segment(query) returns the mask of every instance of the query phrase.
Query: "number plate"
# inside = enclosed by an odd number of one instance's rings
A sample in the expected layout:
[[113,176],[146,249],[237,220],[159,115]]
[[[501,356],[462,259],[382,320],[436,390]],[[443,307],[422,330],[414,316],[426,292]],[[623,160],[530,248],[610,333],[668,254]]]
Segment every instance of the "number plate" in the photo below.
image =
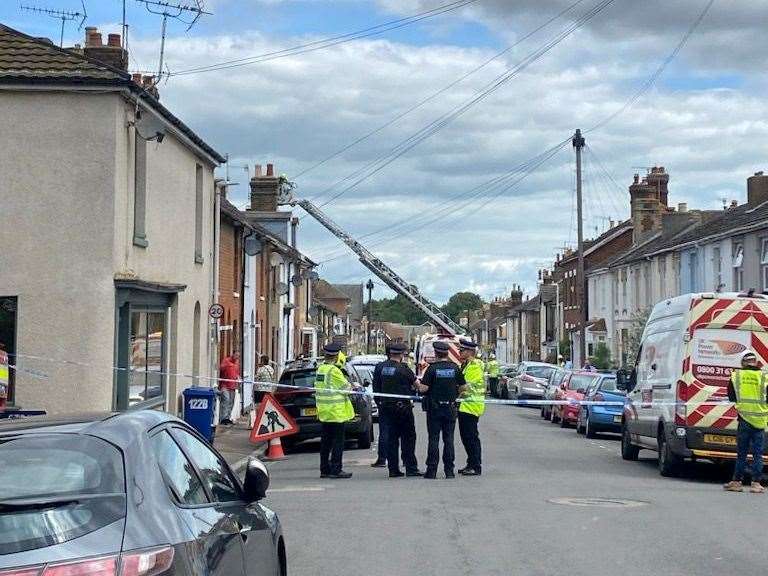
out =
[[304,416],[317,416],[317,409],[318,408],[315,407],[311,408],[302,408],[301,411],[301,415]]
[[615,415],[613,419],[614,423],[619,423],[619,425],[622,421],[622,416],[620,415]]
[[730,436],[721,435],[713,434],[704,434],[704,441],[708,443],[715,444],[730,446],[737,446],[737,441],[736,437]]

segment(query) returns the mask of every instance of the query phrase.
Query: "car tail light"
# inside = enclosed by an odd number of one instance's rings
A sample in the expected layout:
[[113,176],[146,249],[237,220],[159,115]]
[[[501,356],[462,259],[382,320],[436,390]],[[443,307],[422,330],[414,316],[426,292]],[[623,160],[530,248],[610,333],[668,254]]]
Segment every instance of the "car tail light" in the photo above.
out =
[[165,547],[124,553],[120,556],[116,555],[112,556],[49,564],[44,566],[0,570],[0,576],[158,576],[169,570],[172,566],[174,554],[172,547]]
[[683,426],[687,425],[687,403],[689,399],[688,394],[688,387],[682,380],[678,380],[676,392],[675,417],[675,424],[679,426]]

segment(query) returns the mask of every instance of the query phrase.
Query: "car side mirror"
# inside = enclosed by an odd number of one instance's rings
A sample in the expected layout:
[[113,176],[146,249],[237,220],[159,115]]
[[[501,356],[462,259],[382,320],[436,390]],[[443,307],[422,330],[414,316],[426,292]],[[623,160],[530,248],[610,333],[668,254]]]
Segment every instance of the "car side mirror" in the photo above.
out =
[[265,498],[270,482],[269,472],[264,464],[256,458],[251,457],[248,461],[245,473],[244,490],[247,501],[252,502],[258,501]]

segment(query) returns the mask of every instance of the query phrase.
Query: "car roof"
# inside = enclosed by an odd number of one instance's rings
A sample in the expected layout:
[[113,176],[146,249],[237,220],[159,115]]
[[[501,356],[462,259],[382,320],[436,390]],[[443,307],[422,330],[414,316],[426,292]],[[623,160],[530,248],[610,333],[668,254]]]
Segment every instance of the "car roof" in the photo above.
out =
[[124,445],[130,442],[127,431],[133,429],[145,430],[168,421],[181,421],[170,414],[155,410],[133,410],[124,412],[88,412],[63,415],[56,415],[36,416],[0,421],[0,435],[37,434],[62,433],[85,434],[103,437],[119,445]]
[[384,355],[372,354],[367,354],[365,355],[358,355],[348,359],[346,363],[357,365],[357,364],[368,365],[373,365],[378,364],[386,360],[388,358]]
[[532,361],[524,361],[520,363],[520,365],[531,366],[541,366],[557,368],[559,367],[556,365],[544,362]]

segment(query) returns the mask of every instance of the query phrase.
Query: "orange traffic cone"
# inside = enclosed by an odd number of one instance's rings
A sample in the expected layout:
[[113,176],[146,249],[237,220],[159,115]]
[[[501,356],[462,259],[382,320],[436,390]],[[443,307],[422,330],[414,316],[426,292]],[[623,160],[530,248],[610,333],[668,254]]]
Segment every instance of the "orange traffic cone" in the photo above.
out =
[[263,459],[269,461],[274,461],[287,459],[282,447],[282,444],[279,437],[269,441],[268,449]]

